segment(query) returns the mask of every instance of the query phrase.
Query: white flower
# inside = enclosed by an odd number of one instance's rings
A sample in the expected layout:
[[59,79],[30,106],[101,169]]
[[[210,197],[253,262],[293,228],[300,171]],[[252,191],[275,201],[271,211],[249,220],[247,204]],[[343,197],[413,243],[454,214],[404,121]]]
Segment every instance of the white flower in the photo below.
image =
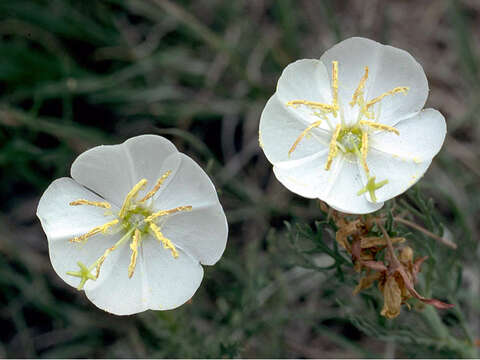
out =
[[228,225],[213,184],[203,170],[189,157],[179,152],[171,142],[161,136],[145,135],[132,138],[119,145],[95,147],[80,155],[71,166],[71,178],[60,178],[53,182],[45,192],[39,202],[37,213],[48,239],[50,258],[55,271],[68,284],[85,290],[86,296],[99,308],[118,315],[126,315],[140,312],[148,309],[165,310],[177,307],[191,298],[199,286],[203,276],[203,267],[199,264],[212,265],[219,260],[226,246]]
[[324,53],[320,60],[310,59],[299,60],[287,66],[279,79],[276,92],[268,101],[261,117],[259,135],[260,144],[273,167],[277,179],[291,191],[308,198],[319,198],[338,210],[348,213],[369,213],[381,208],[384,202],[402,193],[421,178],[442,146],[446,133],[445,118],[435,109],[422,110],[428,95],[428,83],[422,67],[405,51],[364,38],[350,38],[336,45]]

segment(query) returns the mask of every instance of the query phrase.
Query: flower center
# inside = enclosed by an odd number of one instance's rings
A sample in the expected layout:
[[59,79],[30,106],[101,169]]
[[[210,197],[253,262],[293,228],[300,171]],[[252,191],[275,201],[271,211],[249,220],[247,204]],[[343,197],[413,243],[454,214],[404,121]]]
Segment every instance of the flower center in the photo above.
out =
[[[81,278],[78,288],[80,290],[88,280],[96,280],[99,275],[101,267],[107,256],[125,242],[130,241],[131,257],[128,269],[128,277],[132,277],[136,266],[136,262],[138,255],[138,249],[141,245],[144,235],[150,234],[160,242],[164,248],[169,250],[174,258],[178,258],[179,254],[174,244],[162,234],[161,228],[167,219],[169,215],[179,212],[192,210],[192,205],[180,206],[172,209],[156,211],[152,211],[152,198],[160,188],[162,184],[168,177],[172,171],[167,171],[157,182],[155,186],[140,200],[137,199],[138,193],[144,188],[147,183],[146,179],[140,180],[130,191],[126,196],[122,206],[115,219],[100,226],[96,227],[84,234],[70,239],[71,243],[84,243],[91,237],[100,233],[106,235],[115,234],[122,231],[123,235],[112,247],[105,250],[105,252],[88,268],[80,262],[77,263],[80,269],[79,271],[70,271],[66,273],[70,275]],[[98,202],[81,199],[70,202],[70,206],[88,205],[101,208],[110,209],[111,205],[107,202]],[[112,215],[111,211],[107,210],[105,215]],[[96,270],[95,274],[90,273],[94,268]]]
[[344,128],[341,129],[337,139],[337,145],[344,153],[355,154],[360,151],[362,140],[362,130],[359,128]]
[[[314,122],[305,129],[298,137],[288,152],[289,155],[293,152],[300,142],[308,133],[321,125],[323,121],[326,121],[332,133],[330,141],[328,157],[325,166],[325,170],[330,170],[333,160],[338,155],[338,148],[344,155],[353,155],[358,158],[367,177],[367,183],[364,188],[359,191],[358,195],[368,192],[373,202],[376,202],[376,197],[374,191],[388,183],[388,180],[384,180],[375,184],[375,177],[371,175],[367,163],[367,158],[369,146],[369,138],[374,130],[392,132],[399,135],[399,131],[395,128],[378,122],[380,111],[375,117],[374,107],[377,103],[380,107],[381,100],[386,97],[401,93],[406,94],[409,88],[404,86],[396,87],[389,91],[385,92],[371,100],[366,101],[364,95],[364,90],[369,71],[368,66],[365,66],[365,72],[352,96],[352,99],[349,104],[352,108],[358,106],[358,117],[354,125],[346,125],[343,116],[343,112],[339,103],[338,94],[339,83],[338,78],[338,61],[332,61],[332,103],[329,104],[306,100],[291,100],[285,104],[294,108],[301,106],[306,106],[313,110],[313,115],[317,116],[320,120]],[[335,127],[331,123],[330,115],[336,120],[339,113],[340,119]]]

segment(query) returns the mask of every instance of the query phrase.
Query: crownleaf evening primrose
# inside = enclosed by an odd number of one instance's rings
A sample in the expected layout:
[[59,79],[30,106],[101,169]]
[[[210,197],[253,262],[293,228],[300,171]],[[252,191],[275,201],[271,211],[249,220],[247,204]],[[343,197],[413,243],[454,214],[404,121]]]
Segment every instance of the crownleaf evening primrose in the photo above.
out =
[[225,250],[228,230],[227,221],[213,184],[205,173],[192,159],[178,151],[172,143],[163,137],[151,135],[133,137],[122,144],[109,146],[98,146],[83,153],[72,163],[71,178],[59,178],[51,184],[40,199],[37,214],[48,239],[50,258],[55,271],[69,285],[85,290],[86,296],[98,307],[113,314],[122,315],[134,314],[148,309],[166,310],[178,307],[191,298],[199,286],[203,276],[202,265],[212,265],[218,261]]
[[327,50],[319,60],[307,59],[296,61],[285,68],[278,82],[277,89],[266,105],[260,120],[259,141],[267,158],[273,165],[274,174],[280,182],[290,190],[304,197],[321,199],[337,210],[354,214],[369,213],[380,209],[385,201],[401,194],[421,178],[442,146],[446,133],[446,123],[441,113],[433,109],[422,110],[428,95],[428,83],[421,65],[406,51],[363,38],[350,38]]

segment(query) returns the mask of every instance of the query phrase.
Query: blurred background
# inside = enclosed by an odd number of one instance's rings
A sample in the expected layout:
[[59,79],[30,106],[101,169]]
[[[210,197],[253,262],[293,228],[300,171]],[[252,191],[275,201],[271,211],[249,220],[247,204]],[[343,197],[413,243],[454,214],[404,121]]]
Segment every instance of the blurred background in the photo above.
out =
[[[459,347],[471,348],[480,338],[479,218],[480,212],[480,0],[413,1],[405,0],[250,0],[246,1],[88,0],[0,0],[0,357],[383,357],[439,357],[466,356]],[[317,203],[296,196],[278,184],[258,144],[258,123],[263,106],[275,90],[276,81],[285,65],[299,58],[319,58],[326,49],[349,36],[363,36],[407,50],[423,65],[431,87],[427,107],[438,108],[446,117],[449,131],[444,147],[419,185],[399,199],[422,215],[419,193],[436,216],[421,225],[459,244],[456,250],[436,245],[419,233],[411,232],[408,237],[417,254],[431,256],[426,275],[431,281],[419,285],[423,292],[457,304],[454,309],[440,312],[442,324],[460,341],[455,346],[429,328],[421,309],[404,310],[398,319],[387,321],[378,314],[383,301],[376,287],[357,297],[351,294],[359,278],[348,264],[329,266],[329,256],[308,244],[319,240],[313,222],[325,218]],[[216,185],[231,227],[226,255],[213,267],[207,267],[204,282],[192,300],[177,310],[116,317],[97,309],[82,293],[68,286],[54,272],[49,261],[46,238],[35,215],[38,199],[53,179],[69,175],[70,164],[80,152],[97,145],[123,142],[129,137],[147,133],[162,134],[204,167]],[[333,249],[332,235],[319,239]]]

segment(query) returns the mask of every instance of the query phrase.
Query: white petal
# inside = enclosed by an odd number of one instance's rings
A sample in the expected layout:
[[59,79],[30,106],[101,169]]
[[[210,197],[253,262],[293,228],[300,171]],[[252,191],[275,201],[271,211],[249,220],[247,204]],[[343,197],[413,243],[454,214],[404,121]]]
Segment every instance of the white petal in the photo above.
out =
[[400,132],[399,136],[389,133],[378,133],[373,135],[371,145],[367,159],[368,164],[373,175],[377,177],[377,182],[388,178],[390,182],[375,192],[377,197],[380,201],[385,201],[402,193],[418,181],[428,168],[433,158],[440,150],[446,135],[446,122],[441,113],[433,109],[427,109],[411,117],[400,122],[396,127]]
[[161,136],[151,135],[144,135],[132,138],[121,144],[117,145],[98,146],[83,153],[72,163],[71,174],[76,181],[99,194],[106,199],[120,207],[126,195],[137,182],[144,178],[148,180],[149,186],[153,187],[158,178],[163,174],[160,170],[163,162],[170,155],[177,152],[175,146],[169,141]]
[[444,117],[439,111],[432,109],[426,109],[413,116],[400,122],[396,126],[400,133],[400,135],[388,132],[378,132],[371,136],[371,141],[370,146],[378,150],[396,157],[416,162],[430,161],[440,150],[446,135],[446,123]]
[[268,160],[275,165],[282,162],[304,158],[324,150],[328,147],[330,134],[323,129],[315,128],[306,136],[302,139],[290,156],[288,153],[292,146],[300,135],[310,124],[308,118],[301,118],[300,115],[288,110],[285,105],[279,101],[277,95],[273,95],[268,101],[262,113],[260,123],[259,133],[261,146]]
[[302,59],[289,64],[283,71],[279,79],[277,86],[277,95],[280,101],[284,104],[292,100],[306,100],[327,103],[331,103],[332,99],[331,86],[330,80],[326,69],[322,62],[316,59]]
[[[129,245],[130,239],[110,253],[101,267],[100,276],[98,280],[94,281],[88,281],[85,287],[85,292],[90,301],[103,310],[116,315],[129,315],[148,310],[147,279],[142,268],[142,251],[139,251],[136,267],[134,272],[132,278],[128,278],[128,267],[130,262],[131,251]],[[144,242],[153,242],[153,238],[145,237]]]
[[339,43],[324,53],[320,60],[324,63],[331,77],[331,62],[335,60],[339,61],[339,96],[347,117],[356,118],[357,108],[351,109],[349,103],[364,73],[365,66],[369,66],[369,76],[365,88],[366,101],[371,100],[385,92],[389,91],[396,87],[407,86],[409,90],[407,95],[399,94],[385,97],[381,102],[380,110],[376,104],[374,108],[376,115],[380,112],[380,122],[392,126],[402,119],[409,116],[423,108],[428,95],[428,83],[422,67],[408,52],[364,38],[350,38]]
[[226,218],[220,203],[205,208],[193,209],[192,211],[186,212],[182,212],[171,215],[166,218],[161,228],[164,235],[171,240],[174,244],[205,265],[213,265],[218,261],[225,250],[228,232],[228,226]]
[[[383,206],[383,202],[372,203],[368,201],[366,197],[362,195],[357,195],[358,191],[364,187],[357,164],[354,161],[345,159],[342,162],[340,156],[336,158],[336,160],[339,167],[338,174],[332,187],[328,194],[328,197],[324,199],[328,204],[337,210],[345,213],[354,214],[364,214],[373,212],[379,209]],[[334,164],[332,164],[332,171],[333,169]]]
[[160,173],[164,173],[168,170],[172,171],[171,175],[168,177],[154,197],[154,202],[153,206],[155,210],[162,210],[171,209],[180,206],[191,206],[195,208],[207,207],[216,204],[220,205],[215,187],[209,177],[197,163],[185,154],[178,152],[170,155],[162,164]]
[[323,154],[315,155],[309,158],[291,162],[288,167],[282,167],[274,166],[274,172],[278,180],[291,191],[308,198],[318,198],[326,202],[334,208],[343,212],[355,214],[361,214],[375,211],[382,207],[383,203],[372,204],[363,196],[358,196],[357,193],[363,187],[356,164],[346,160],[343,156],[339,155],[333,160],[330,170],[326,171],[325,166],[328,155],[325,151]]
[[387,179],[388,183],[374,192],[378,201],[386,201],[404,192],[421,178],[431,163],[432,159],[425,159],[421,162],[417,162],[403,158],[397,157],[390,154],[381,152],[371,148],[369,152],[367,160],[371,175],[376,177],[376,183]]
[[145,291],[145,296],[148,300],[148,308],[155,310],[166,310],[175,308],[183,304],[191,298],[199,287],[203,277],[203,269],[198,262],[179,249],[179,255],[176,259],[172,256],[170,251],[163,248],[163,246],[152,238],[150,238],[142,244],[142,248],[144,264],[144,271],[147,281]]
[[291,191],[301,196],[309,198],[320,198],[322,193],[326,193],[331,186],[333,171],[325,171],[325,165],[328,155],[328,149],[324,151],[302,159],[283,163],[279,166],[274,166],[273,170],[276,177],[281,183]]
[[95,227],[106,223],[114,219],[113,215],[105,216],[106,213],[115,211],[115,206],[111,209],[107,209],[84,205],[78,206],[70,206],[69,203],[75,200],[83,199],[93,201],[101,202],[106,201],[69,178],[61,178],[53,181],[41,197],[37,210],[37,214],[49,241],[54,241],[58,240],[63,241],[85,233]]

